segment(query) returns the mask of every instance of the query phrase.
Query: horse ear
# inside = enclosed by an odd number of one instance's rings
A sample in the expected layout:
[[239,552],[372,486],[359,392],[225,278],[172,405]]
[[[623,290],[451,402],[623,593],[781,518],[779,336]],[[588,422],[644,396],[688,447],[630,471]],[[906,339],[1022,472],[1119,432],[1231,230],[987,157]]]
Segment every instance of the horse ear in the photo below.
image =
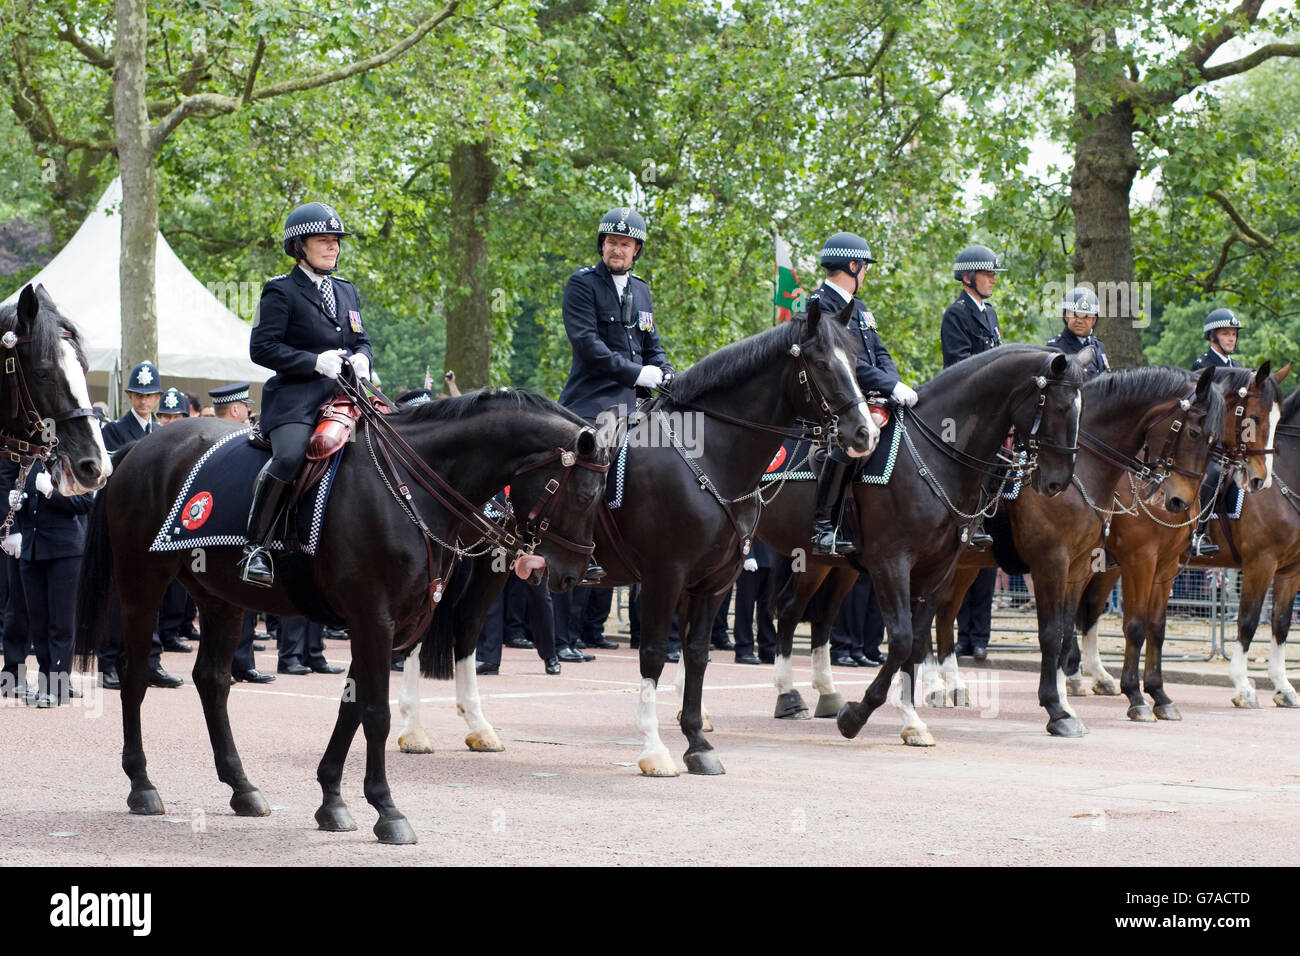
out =
[[854,316],[856,311],[856,302],[851,298],[840,311],[836,317],[836,321],[841,325],[847,327]]
[[20,336],[26,333],[35,322],[40,309],[40,302],[36,290],[29,284],[23,288],[20,294],[17,311],[17,320],[16,331]]
[[1095,348],[1092,346],[1088,346],[1074,355],[1073,360],[1082,368],[1087,368],[1095,359]]
[[1279,385],[1286,379],[1292,366],[1292,363],[1288,363],[1276,372],[1273,376],[1275,382]]
[[821,305],[819,297],[814,296],[809,299],[806,310],[805,329],[805,336],[809,339],[815,337],[821,320]]
[[1212,386],[1215,372],[1214,367],[1210,366],[1203,369],[1196,386],[1195,397],[1198,401],[1203,400]]
[[598,445],[596,433],[591,428],[582,428],[577,436],[576,445],[576,450],[579,456],[584,459],[589,459],[594,457],[597,451]]
[[1065,373],[1069,366],[1070,360],[1064,353],[1056,353],[1051,360],[1049,367],[1051,374],[1055,377],[1059,377]]
[[1256,388],[1262,388],[1265,381],[1269,376],[1271,372],[1271,360],[1265,360],[1257,371],[1254,384]]

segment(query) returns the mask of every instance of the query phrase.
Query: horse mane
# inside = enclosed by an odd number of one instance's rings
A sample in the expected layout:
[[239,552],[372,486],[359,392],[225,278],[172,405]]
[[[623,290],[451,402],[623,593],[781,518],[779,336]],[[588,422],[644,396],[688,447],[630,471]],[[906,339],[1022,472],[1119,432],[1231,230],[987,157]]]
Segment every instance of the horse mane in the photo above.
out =
[[1285,422],[1289,421],[1291,417],[1300,407],[1300,389],[1299,388],[1284,400],[1282,407],[1282,413],[1281,420]]
[[[37,292],[39,310],[30,330],[29,361],[38,366],[57,366],[61,360],[61,343],[64,332],[69,333],[68,339],[73,346],[78,360],[84,371],[87,366],[79,330],[71,320],[63,314],[41,286]],[[18,322],[18,306],[17,302],[0,307],[0,334],[10,331],[16,331]],[[51,316],[54,321],[42,321],[41,316]]]
[[[1092,378],[1083,388],[1085,407],[1087,402],[1113,400],[1120,402],[1147,400],[1152,401],[1184,396],[1201,374],[1174,366],[1146,366],[1115,371]],[[1214,436],[1221,435],[1226,407],[1222,394],[1218,388],[1211,388],[1208,393],[1208,404],[1205,426]]]
[[[1226,380],[1227,391],[1231,392],[1244,387],[1249,388],[1253,385],[1257,370],[1248,368],[1222,367],[1215,370],[1215,384],[1219,385]],[[1282,403],[1281,389],[1271,375],[1266,377],[1265,394],[1278,404]]]
[[[921,388],[928,389],[943,384],[955,375],[969,375],[1010,354],[1025,354],[1036,353],[1044,355],[1061,352],[1060,350],[1047,346],[1028,344],[1006,344],[976,355],[945,369]],[[1062,380],[1069,383],[1083,385],[1087,380],[1087,374],[1072,356],[1066,356],[1072,359]]]
[[[773,360],[799,342],[804,333],[805,318],[798,317],[724,347],[703,357],[686,370],[676,375],[671,386],[671,401],[687,404],[695,403],[712,390],[738,386],[767,369]],[[850,356],[856,354],[851,333],[828,313],[818,324],[817,339],[823,343],[828,335],[833,341],[828,344],[842,346]]]
[[448,397],[417,405],[399,408],[395,416],[399,420],[418,422],[437,420],[459,420],[481,413],[503,408],[509,410],[529,409],[544,413],[558,415],[577,425],[585,426],[589,424],[578,415],[545,397],[528,391],[504,387],[479,389],[459,397]]

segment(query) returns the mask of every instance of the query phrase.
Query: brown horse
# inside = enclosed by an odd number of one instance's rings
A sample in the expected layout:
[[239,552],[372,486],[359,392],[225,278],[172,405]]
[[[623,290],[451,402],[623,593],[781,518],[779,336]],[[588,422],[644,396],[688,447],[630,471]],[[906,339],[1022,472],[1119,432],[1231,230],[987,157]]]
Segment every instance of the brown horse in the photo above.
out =
[[[1051,692],[1071,716],[1048,722],[1048,733],[1075,738],[1087,731],[1067,703],[1064,651],[1073,645],[1074,614],[1091,575],[1105,566],[1101,558],[1116,491],[1124,475],[1141,474],[1149,497],[1161,490],[1171,511],[1185,512],[1194,500],[1210,457],[1211,444],[1222,432],[1225,402],[1213,385],[1213,370],[1206,369],[1197,379],[1177,368],[1151,367],[1118,372],[1094,379],[1084,386],[1079,456],[1071,489],[1050,500],[1027,486],[1005,504],[1016,551],[1034,581],[1041,653],[1040,701],[1050,714]],[[966,551],[936,614],[938,660],[931,660],[925,675],[926,703],[932,706],[961,706],[967,702],[966,688],[958,673],[954,642],[954,624],[962,599],[981,568],[995,566],[995,553]]]
[[[1129,701],[1128,717],[1133,721],[1177,720],[1182,718],[1163,686],[1161,660],[1166,624],[1166,607],[1172,584],[1190,542],[1191,531],[1199,516],[1194,514],[1184,520],[1159,505],[1148,505],[1133,495],[1133,482],[1122,482],[1117,497],[1124,512],[1114,515],[1106,548],[1120,566],[1096,574],[1085,590],[1076,621],[1084,636],[1081,652],[1084,676],[1100,680],[1103,673],[1097,649],[1097,623],[1115,581],[1122,576],[1125,654],[1120,686]],[[1231,480],[1248,492],[1257,492],[1271,485],[1273,466],[1272,440],[1281,412],[1280,382],[1287,376],[1289,365],[1271,377],[1267,361],[1257,372],[1236,368],[1215,369],[1215,386],[1227,401],[1223,480]],[[1155,702],[1154,711],[1146,702],[1138,681],[1138,659],[1145,642],[1146,651],[1141,685]]]

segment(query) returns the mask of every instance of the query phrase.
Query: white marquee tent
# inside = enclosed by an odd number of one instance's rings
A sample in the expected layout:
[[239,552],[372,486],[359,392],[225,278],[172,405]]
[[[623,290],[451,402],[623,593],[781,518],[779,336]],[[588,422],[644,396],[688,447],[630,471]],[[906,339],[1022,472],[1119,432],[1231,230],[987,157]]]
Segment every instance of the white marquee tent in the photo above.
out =
[[[243,381],[254,383],[254,402],[260,397],[260,384],[270,377],[271,371],[253,363],[248,355],[250,328],[192,275],[159,233],[156,250],[156,296],[158,316],[158,364],[164,387],[174,386],[195,394],[207,405],[206,389],[225,383]],[[124,371],[120,367],[121,335],[119,266],[121,243],[121,179],[115,179],[85,222],[59,254],[29,281],[42,284],[62,311],[80,327],[90,372],[91,398],[106,399],[114,409],[121,402],[116,386]],[[16,301],[21,285],[6,301]],[[239,286],[231,285],[231,292],[237,296]]]

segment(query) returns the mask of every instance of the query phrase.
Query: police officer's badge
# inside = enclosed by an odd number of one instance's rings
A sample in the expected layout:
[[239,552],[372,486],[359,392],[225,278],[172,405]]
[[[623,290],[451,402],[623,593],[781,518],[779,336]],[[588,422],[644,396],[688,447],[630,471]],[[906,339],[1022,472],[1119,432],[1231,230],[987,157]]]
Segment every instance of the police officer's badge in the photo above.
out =
[[141,367],[136,377],[138,385],[147,385],[151,383],[153,379],[150,369],[147,367]]
[[349,321],[352,332],[360,334],[363,330],[359,312],[355,310],[348,310]]
[[859,319],[860,327],[864,330],[877,330],[877,324],[872,312],[868,310],[864,310]]
[[654,327],[653,312],[645,311],[638,311],[638,320],[637,325],[638,329],[644,332],[653,331]]

